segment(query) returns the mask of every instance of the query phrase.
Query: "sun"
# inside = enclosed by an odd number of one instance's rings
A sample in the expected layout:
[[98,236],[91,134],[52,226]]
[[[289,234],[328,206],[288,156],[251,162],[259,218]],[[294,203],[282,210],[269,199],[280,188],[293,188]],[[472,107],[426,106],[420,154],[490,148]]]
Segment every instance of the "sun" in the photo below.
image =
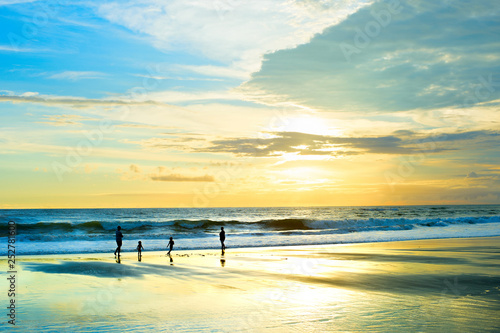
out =
[[284,122],[283,131],[292,132],[297,132],[310,134],[323,135],[332,135],[337,136],[341,134],[341,129],[328,125],[328,120],[320,117],[309,115],[304,115],[302,116],[295,116],[286,118]]

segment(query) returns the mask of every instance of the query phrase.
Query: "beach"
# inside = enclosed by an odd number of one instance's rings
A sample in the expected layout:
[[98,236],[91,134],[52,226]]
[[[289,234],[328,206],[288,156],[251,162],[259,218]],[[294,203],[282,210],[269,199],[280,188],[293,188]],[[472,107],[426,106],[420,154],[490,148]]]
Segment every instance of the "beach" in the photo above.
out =
[[74,1],[0,0],[0,106],[0,268],[1,332],[204,332],[245,333],[373,332],[500,333],[500,0],[467,1],[399,0],[346,0],[184,1],[180,0]]
[[[29,331],[88,332],[158,331],[179,332],[205,331],[210,332],[349,332],[363,331],[384,332],[491,332],[499,330],[500,292],[500,237],[479,237],[350,244],[289,246],[283,247],[228,248],[224,256],[217,250],[174,250],[170,259],[164,251],[144,252],[140,261],[134,252],[123,253],[118,264],[112,253],[35,255],[19,256],[16,262],[15,326],[6,321],[10,318],[5,315],[1,327]],[[4,307],[8,306],[7,292],[9,280],[2,279]],[[2,267],[7,267],[7,257],[1,257]]]

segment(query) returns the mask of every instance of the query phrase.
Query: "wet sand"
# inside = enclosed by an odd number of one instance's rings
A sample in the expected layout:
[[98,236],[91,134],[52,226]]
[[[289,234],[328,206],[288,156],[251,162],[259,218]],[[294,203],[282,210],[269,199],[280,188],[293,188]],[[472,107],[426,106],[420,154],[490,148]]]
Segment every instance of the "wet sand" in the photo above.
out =
[[[215,250],[174,251],[171,259],[163,252],[144,252],[140,263],[136,253],[123,253],[118,264],[112,254],[25,256],[17,260],[16,328],[21,330],[70,332],[89,331],[168,331],[183,332],[202,331],[245,332],[341,332],[364,331],[395,332],[479,332],[500,330],[500,237],[428,240],[380,243],[264,248],[228,249],[224,255]],[[7,305],[8,280],[3,279],[3,303]],[[2,328],[11,328],[3,314]],[[7,267],[6,257],[2,257],[2,266]]]

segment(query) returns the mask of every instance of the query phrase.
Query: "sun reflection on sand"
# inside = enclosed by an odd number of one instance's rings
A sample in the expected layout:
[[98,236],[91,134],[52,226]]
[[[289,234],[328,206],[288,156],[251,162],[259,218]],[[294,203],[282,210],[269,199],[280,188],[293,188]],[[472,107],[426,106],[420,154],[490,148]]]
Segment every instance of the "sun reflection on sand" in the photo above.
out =
[[175,266],[170,266],[170,258],[159,252],[145,252],[140,263],[134,253],[124,253],[120,265],[108,254],[88,255],[76,260],[69,255],[23,259],[20,265],[20,317],[24,328],[34,331],[73,331],[85,326],[91,331],[121,331],[133,328],[138,330],[235,331],[252,329],[256,331],[386,331],[392,327],[395,331],[444,331],[451,326],[462,332],[477,328],[490,329],[495,321],[499,291],[498,284],[498,238],[451,240],[270,248],[228,249],[223,258],[218,250],[178,251],[173,255]]

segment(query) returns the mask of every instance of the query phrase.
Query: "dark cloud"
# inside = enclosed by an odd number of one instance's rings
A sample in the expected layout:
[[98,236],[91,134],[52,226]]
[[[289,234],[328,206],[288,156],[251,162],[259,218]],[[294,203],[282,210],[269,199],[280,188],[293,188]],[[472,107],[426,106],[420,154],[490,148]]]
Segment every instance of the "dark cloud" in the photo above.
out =
[[454,133],[450,133],[438,135],[434,136],[433,141],[439,142],[450,141],[472,140],[477,139],[486,139],[490,138],[496,139],[500,134],[492,131],[466,131],[468,132]]
[[343,151],[353,155],[359,153],[351,149],[358,149],[378,153],[405,153],[406,149],[399,146],[401,139],[393,136],[378,137],[354,138],[335,137],[294,132],[281,132],[274,133],[276,137],[264,139],[243,138],[239,139],[221,140],[213,141],[211,147],[199,150],[210,152],[228,152],[236,154],[259,156],[276,156],[285,153],[298,153],[302,155],[331,155],[336,154],[326,149],[342,147]]
[[[405,155],[425,153],[436,153],[445,151],[456,150],[451,144],[455,142],[465,142],[496,137],[499,133],[488,131],[472,131],[468,132],[433,135],[424,135],[408,131],[396,131],[393,135],[374,137],[341,137],[292,132],[282,132],[272,133],[273,137],[264,139],[252,138],[239,138],[213,141],[209,147],[195,149],[200,152],[228,153],[258,157],[266,157],[279,156],[285,153],[295,153],[301,155],[330,155],[379,154],[400,154]],[[444,147],[438,143],[447,141],[451,145]]]
[[500,180],[500,175],[497,170],[492,171],[488,170],[483,170],[482,173],[477,173],[473,171],[467,174],[465,177],[469,179],[482,180],[489,182],[490,185],[499,180]]
[[[464,107],[500,99],[500,64],[498,60],[500,28],[500,2],[496,0],[482,1],[453,1],[416,0],[412,1],[377,1],[353,14],[341,23],[326,30],[314,38],[307,44],[291,49],[278,51],[266,56],[260,72],[253,74],[252,79],[240,88],[257,100],[268,103],[293,102],[321,109],[341,111],[359,110],[364,111],[395,111],[452,107]],[[398,3],[397,11],[390,11],[390,3]],[[380,19],[382,13],[386,13],[385,18]]]

